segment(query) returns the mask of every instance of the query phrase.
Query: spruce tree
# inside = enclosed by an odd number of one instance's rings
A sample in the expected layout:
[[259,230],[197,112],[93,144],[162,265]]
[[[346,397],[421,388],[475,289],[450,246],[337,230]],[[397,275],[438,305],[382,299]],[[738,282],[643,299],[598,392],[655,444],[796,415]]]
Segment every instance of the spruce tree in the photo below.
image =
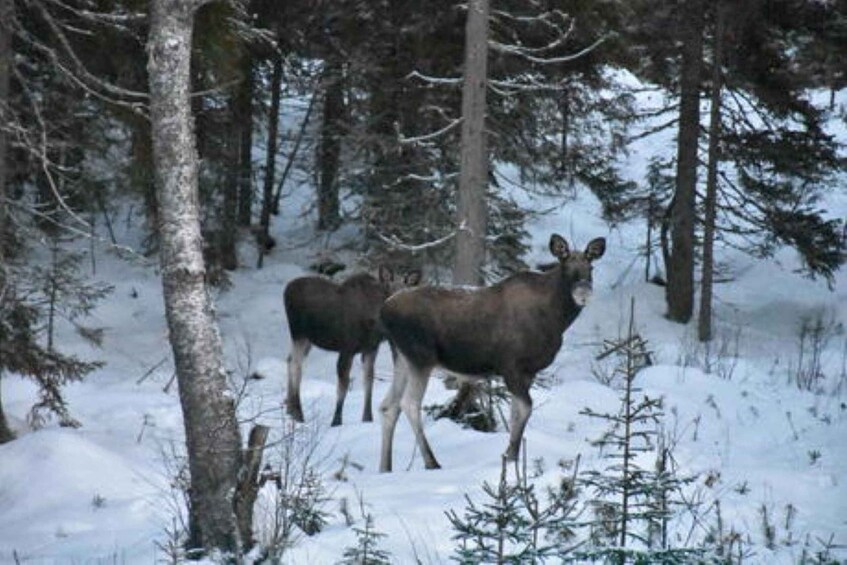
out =
[[[598,448],[607,464],[603,469],[583,472],[577,482],[583,490],[592,492],[594,497],[588,504],[593,510],[593,518],[581,524],[589,529],[588,544],[574,553],[575,560],[605,560],[617,563],[647,563],[651,562],[684,563],[697,556],[699,550],[671,547],[667,534],[667,523],[673,515],[673,508],[681,488],[692,481],[694,477],[679,477],[667,463],[668,454],[661,439],[660,425],[664,416],[662,399],[639,395],[640,390],[634,382],[638,372],[653,363],[646,342],[635,330],[635,303],[632,299],[627,335],[618,340],[608,340],[599,358],[615,354],[620,360],[613,373],[621,378],[621,405],[618,413],[599,413],[587,408],[581,414],[608,422],[609,428],[592,445]],[[656,453],[656,463],[652,469],[643,463],[644,454]]]
[[484,482],[482,486],[484,501],[479,504],[466,494],[466,505],[461,515],[454,510],[449,510],[446,514],[454,531],[453,538],[457,543],[452,559],[462,564],[489,563],[532,563],[559,562],[573,550],[578,510],[578,499],[574,485],[579,463],[573,468],[573,476],[562,479],[558,487],[548,487],[545,497],[539,497],[527,473],[525,459],[522,474],[516,470],[516,480],[511,484],[508,479],[508,465],[504,459],[497,486]]
[[364,518],[365,523],[363,527],[354,527],[357,537],[357,545],[348,547],[344,550],[343,557],[338,563],[338,565],[389,565],[391,562],[391,554],[387,551],[379,547],[379,541],[387,535],[375,529],[373,517],[370,513],[365,513]]

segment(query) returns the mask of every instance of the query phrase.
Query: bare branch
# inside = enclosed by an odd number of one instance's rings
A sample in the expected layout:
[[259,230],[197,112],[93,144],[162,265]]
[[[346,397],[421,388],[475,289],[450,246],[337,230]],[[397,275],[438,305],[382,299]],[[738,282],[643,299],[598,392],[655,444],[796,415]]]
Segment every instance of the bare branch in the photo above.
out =
[[52,216],[45,214],[30,206],[25,205],[9,198],[4,198],[3,201],[27,214],[30,214],[50,223],[63,230],[74,235],[89,239],[102,244],[120,253],[124,253],[137,259],[148,265],[155,265],[157,262],[148,258],[126,245],[116,244],[101,237],[93,235],[90,231],[86,231],[61,223]]
[[57,52],[26,33],[19,33],[27,42],[50,59],[65,74],[88,92],[107,101],[117,104],[128,106],[137,112],[142,102],[148,99],[147,93],[125,89],[103,80],[88,71],[84,63],[80,60],[62,28],[41,2],[29,0],[29,5],[36,7],[38,11],[59,42],[64,53],[69,59],[75,70],[71,72],[61,61]]
[[75,7],[59,0],[45,0],[48,2],[78,17],[89,21],[93,23],[104,24],[120,29],[128,30],[126,24],[140,24],[145,22],[147,18],[147,14],[140,12],[123,12],[118,8],[113,12],[96,12]]
[[[22,86],[29,100],[35,117],[39,126],[40,136],[40,149],[37,154],[41,163],[41,168],[56,199],[58,204],[70,217],[86,228],[90,230],[90,224],[80,217],[67,205],[56,184],[51,169],[51,163],[48,157],[48,150],[47,129],[38,103],[34,95],[28,88],[24,81]],[[15,74],[19,76],[19,71],[14,69]]]

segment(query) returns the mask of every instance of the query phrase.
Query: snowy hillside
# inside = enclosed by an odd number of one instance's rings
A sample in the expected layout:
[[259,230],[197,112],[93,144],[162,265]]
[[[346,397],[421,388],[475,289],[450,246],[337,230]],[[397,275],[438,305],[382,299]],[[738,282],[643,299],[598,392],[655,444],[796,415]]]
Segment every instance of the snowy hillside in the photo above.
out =
[[[594,236],[607,237],[607,254],[595,264],[595,298],[565,335],[565,344],[544,378],[551,386],[533,389],[535,407],[525,435],[529,458],[545,460],[538,485],[555,484],[563,474],[557,463],[581,457],[581,468],[603,467],[597,450],[589,444],[605,426],[579,413],[585,408],[616,412],[620,393],[595,377],[601,342],[625,332],[630,297],[636,297],[636,326],[655,352],[655,365],[640,373],[637,382],[646,395],[665,398],[665,427],[676,440],[674,455],[680,473],[699,477],[690,489],[708,505],[719,499],[724,527],[742,533],[748,563],[795,563],[803,552],[819,551],[832,541],[831,556],[847,562],[847,274],[839,271],[833,289],[795,273],[796,254],[783,250],[773,260],[757,261],[732,249],[717,250],[735,280],[716,286],[716,350],[708,354],[698,345],[693,324],[685,327],[665,321],[663,288],[642,282],[641,262],[633,264],[644,227],[634,224],[610,230],[599,218],[599,204],[584,194],[574,202],[539,201],[531,205],[555,210],[533,221],[530,264],[549,260],[547,240],[556,231],[580,249]],[[97,308],[90,325],[106,328],[102,349],[94,349],[69,328],[62,328],[61,349],[105,362],[105,366],[66,391],[69,407],[83,427],[28,430],[24,420],[36,393],[30,383],[4,375],[2,401],[20,438],[0,447],[0,563],[152,563],[163,559],[176,514],[173,483],[178,454],[183,450],[181,412],[174,383],[168,387],[173,371],[155,263],[123,259],[103,248],[97,252],[97,278],[115,285],[115,291]],[[379,474],[380,424],[362,422],[361,364],[356,359],[342,427],[329,428],[335,397],[335,355],[314,349],[306,360],[302,393],[307,422],[295,439],[296,449],[310,450],[327,488],[327,524],[317,536],[303,536],[284,558],[289,563],[334,563],[357,538],[340,509],[343,503],[359,528],[363,523],[361,505],[385,537],[380,542],[397,563],[447,563],[455,546],[445,511],[463,509],[466,495],[480,497],[482,481],[497,482],[508,433],[481,434],[446,420],[425,420],[428,437],[443,470],[425,471],[407,422],[401,417],[395,440],[395,472]],[[274,441],[293,430],[283,411],[289,343],[281,293],[287,282],[303,273],[328,242],[312,237],[313,216],[301,216],[309,195],[294,194],[274,224],[278,246],[257,271],[248,248],[243,252],[244,267],[232,275],[233,288],[217,295],[218,313],[234,383],[244,387],[239,410],[246,432],[256,419],[271,426]],[[793,381],[799,363],[801,324],[819,319],[827,326],[819,363],[825,376],[815,391],[799,390]],[[376,403],[385,395],[393,369],[386,345],[377,359]],[[267,535],[274,486],[269,482],[261,492],[265,505],[257,521],[259,540]],[[433,378],[424,403],[444,402],[454,394]],[[847,190],[843,186],[827,206],[834,216],[847,216]],[[283,440],[268,447],[268,457],[279,459]],[[635,152],[630,167],[639,176],[644,165]],[[131,243],[137,235],[132,226],[118,238]],[[773,529],[774,548],[768,548],[765,519]],[[690,532],[679,527],[677,544]],[[264,378],[243,380],[254,373]]]

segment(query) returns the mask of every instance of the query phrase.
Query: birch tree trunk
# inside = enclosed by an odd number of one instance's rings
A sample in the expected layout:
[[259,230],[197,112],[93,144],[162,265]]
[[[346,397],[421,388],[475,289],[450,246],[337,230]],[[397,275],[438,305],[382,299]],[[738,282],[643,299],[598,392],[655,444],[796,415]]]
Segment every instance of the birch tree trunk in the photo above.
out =
[[707,175],[703,240],[702,274],[700,300],[700,309],[698,319],[698,339],[704,342],[712,340],[712,313],[714,266],[714,247],[717,199],[717,185],[718,167],[720,160],[721,120],[722,64],[725,38],[724,33],[726,18],[726,4],[720,0],[716,7],[717,13],[715,23],[713,53],[713,61]]
[[457,284],[480,284],[484,282],[482,269],[485,259],[485,240],[487,229],[486,189],[488,182],[488,157],[486,151],[485,115],[486,109],[489,0],[471,0],[468,4],[468,17],[466,27],[465,61],[462,103],[461,164],[457,209],[459,230],[456,239],[456,256],[454,266],[453,281]]
[[238,553],[243,549],[234,509],[237,476],[241,466],[242,452],[233,399],[228,388],[223,364],[221,340],[205,281],[197,181],[197,153],[189,96],[189,71],[194,13],[203,1],[191,0],[152,0],[148,45],[148,63],[153,150],[159,212],[160,257],[165,305],[184,419],[191,484],[189,491],[189,547]]
[[694,293],[695,216],[699,132],[700,124],[700,76],[702,64],[704,18],[704,0],[687,0],[681,9],[682,61],[680,83],[680,99],[676,189],[671,217],[671,248],[668,259],[666,297],[669,319],[681,323],[688,323],[693,313]]
[[[8,121],[7,113],[12,53],[12,38],[13,0],[0,0],[0,124]],[[0,301],[10,294],[6,291],[7,279],[5,268],[5,257],[7,222],[6,186],[7,178],[7,136],[5,128],[0,128]],[[0,444],[11,441],[14,435],[8,425],[2,405],[2,396],[0,396]],[[2,385],[2,360],[0,360],[0,385]]]

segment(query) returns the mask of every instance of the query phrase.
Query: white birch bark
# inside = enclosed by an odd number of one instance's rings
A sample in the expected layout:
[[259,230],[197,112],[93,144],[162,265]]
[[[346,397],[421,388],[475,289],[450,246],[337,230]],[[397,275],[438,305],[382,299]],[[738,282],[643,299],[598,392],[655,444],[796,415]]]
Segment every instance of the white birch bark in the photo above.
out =
[[148,64],[155,173],[159,212],[160,258],[166,313],[175,363],[186,436],[191,484],[189,495],[189,543],[192,547],[235,553],[242,551],[234,508],[237,476],[241,463],[241,445],[233,399],[228,389],[223,361],[221,341],[211,299],[206,286],[200,227],[200,210],[197,186],[197,153],[189,97],[189,74],[194,12],[203,1],[181,0],[154,0],[151,4],[151,18],[148,45]]

